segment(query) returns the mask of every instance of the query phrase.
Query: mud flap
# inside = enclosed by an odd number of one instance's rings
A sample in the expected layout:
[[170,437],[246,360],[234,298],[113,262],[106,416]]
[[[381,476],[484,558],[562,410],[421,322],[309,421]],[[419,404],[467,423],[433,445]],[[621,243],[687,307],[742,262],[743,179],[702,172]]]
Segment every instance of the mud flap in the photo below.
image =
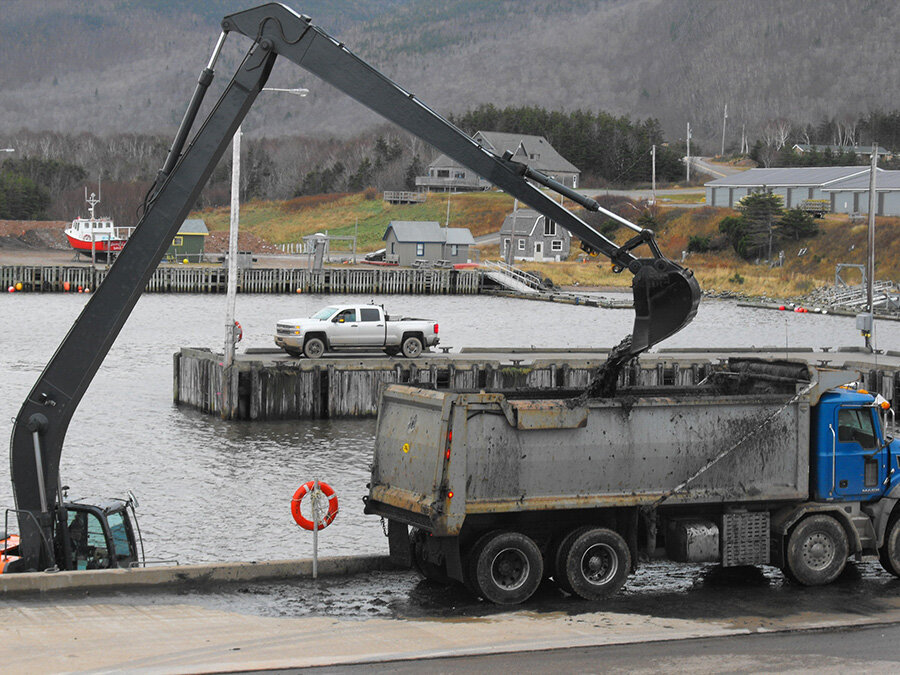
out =
[[639,259],[631,262],[629,269],[635,274],[632,284],[635,318],[632,336],[631,352],[636,355],[677,332],[694,318],[701,298],[700,288],[692,272],[665,258],[653,259]]
[[388,520],[388,531],[389,557],[391,561],[399,566],[406,568],[412,567],[412,554],[408,529],[407,524],[392,520]]

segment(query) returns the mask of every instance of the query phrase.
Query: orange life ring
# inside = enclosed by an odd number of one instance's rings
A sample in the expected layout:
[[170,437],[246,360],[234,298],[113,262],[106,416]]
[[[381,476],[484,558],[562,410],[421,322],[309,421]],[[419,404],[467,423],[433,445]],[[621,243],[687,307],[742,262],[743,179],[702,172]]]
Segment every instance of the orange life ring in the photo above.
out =
[[[294,519],[297,524],[304,529],[312,531],[315,527],[314,523],[303,515],[301,511],[301,502],[305,495],[313,489],[315,485],[315,481],[309,481],[304,484],[294,493],[291,504],[291,512]],[[319,481],[318,485],[321,492],[328,498],[328,511],[324,518],[319,524],[318,529],[323,529],[333,522],[338,512],[338,498],[333,489],[326,483]]]
[[243,335],[241,324],[237,321],[234,322],[236,338],[235,342],[241,342]]

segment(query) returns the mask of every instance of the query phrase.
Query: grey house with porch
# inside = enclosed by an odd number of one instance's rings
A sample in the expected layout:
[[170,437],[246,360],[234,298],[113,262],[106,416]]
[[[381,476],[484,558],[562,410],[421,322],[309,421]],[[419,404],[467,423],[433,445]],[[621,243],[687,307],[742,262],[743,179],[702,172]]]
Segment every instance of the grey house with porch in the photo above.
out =
[[504,219],[500,232],[500,254],[508,263],[517,260],[537,261],[548,260],[558,261],[567,259],[571,245],[571,234],[554,221],[531,209],[516,209]]
[[469,261],[469,248],[475,244],[474,239],[468,228],[442,228],[437,221],[391,221],[383,237],[385,244],[385,262],[394,262],[401,266],[412,266],[418,262],[434,262],[440,260],[452,263],[464,263]]
[[[512,154],[511,159],[524,164],[549,176],[570,187],[577,188],[580,174],[580,170],[563,157],[544,137],[511,133],[478,131],[473,137],[476,142],[500,156],[507,152]],[[486,190],[492,187],[491,183],[443,153],[428,166],[427,175],[416,177],[417,188],[433,191],[461,191]]]

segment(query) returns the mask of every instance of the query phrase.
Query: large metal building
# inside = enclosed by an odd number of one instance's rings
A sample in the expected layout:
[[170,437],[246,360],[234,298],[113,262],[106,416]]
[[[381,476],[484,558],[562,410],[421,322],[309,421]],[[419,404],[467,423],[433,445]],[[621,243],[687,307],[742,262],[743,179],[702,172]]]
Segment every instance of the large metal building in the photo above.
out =
[[[733,208],[746,195],[754,192],[767,191],[782,196],[785,208],[796,208],[800,201],[807,199],[831,199],[831,193],[827,192],[827,188],[840,181],[868,174],[870,168],[863,166],[851,166],[849,167],[802,167],[756,168],[714,180],[705,184],[707,205]],[[832,202],[832,211],[836,205]]]
[[[833,212],[842,213],[869,213],[869,191],[870,175],[868,170],[863,174],[844,179],[831,184],[823,190],[829,195]],[[875,214],[879,216],[900,216],[900,171],[879,169],[876,174],[876,184],[875,188],[876,200]]]

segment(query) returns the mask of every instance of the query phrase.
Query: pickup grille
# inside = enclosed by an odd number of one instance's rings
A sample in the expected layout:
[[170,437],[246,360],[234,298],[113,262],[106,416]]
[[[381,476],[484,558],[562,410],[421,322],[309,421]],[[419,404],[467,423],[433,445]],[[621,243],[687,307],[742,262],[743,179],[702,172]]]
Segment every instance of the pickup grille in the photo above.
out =
[[286,324],[277,324],[277,335],[284,336],[289,336],[294,334],[295,330],[295,326]]

